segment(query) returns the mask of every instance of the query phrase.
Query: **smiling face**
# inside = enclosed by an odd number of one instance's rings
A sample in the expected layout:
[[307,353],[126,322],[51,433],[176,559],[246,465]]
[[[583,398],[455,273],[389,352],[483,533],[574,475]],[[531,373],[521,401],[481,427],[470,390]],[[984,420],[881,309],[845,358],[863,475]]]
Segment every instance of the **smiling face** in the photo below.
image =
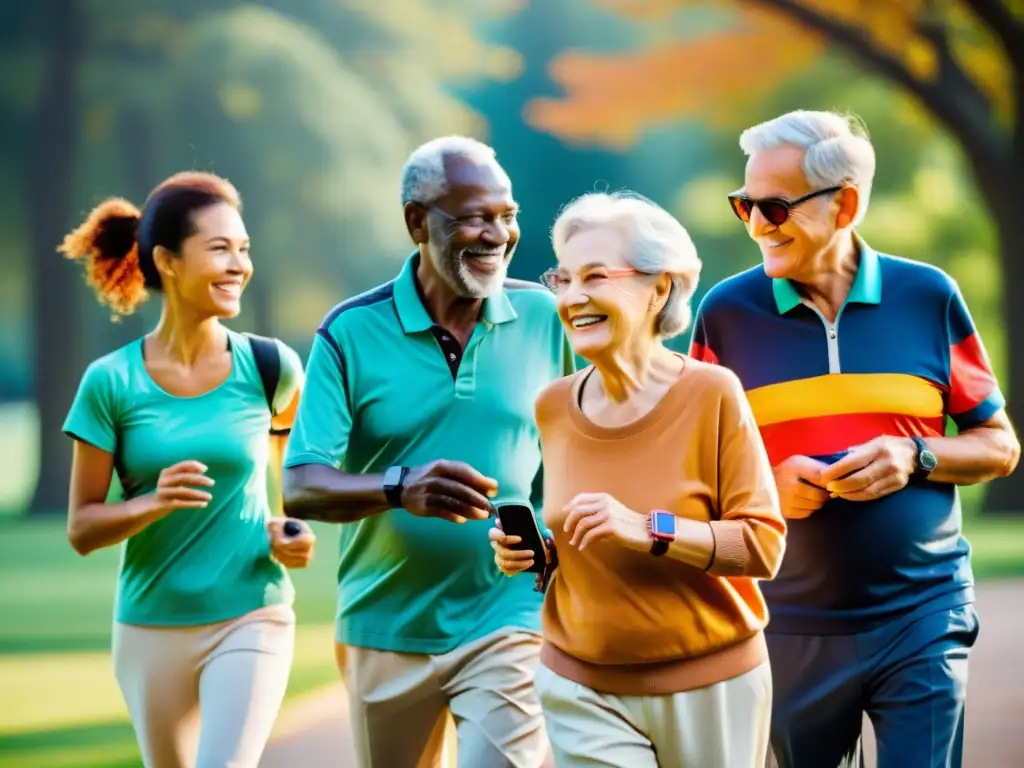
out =
[[625,258],[626,242],[621,232],[613,226],[601,226],[579,231],[569,237],[560,248],[554,280],[560,318],[575,352],[589,361],[623,353],[632,345],[652,343],[655,339],[654,320],[667,295],[670,280],[666,274],[656,278],[638,273]]
[[241,216],[235,208],[225,203],[217,203],[192,213],[193,234],[183,241],[180,251],[176,256],[164,251],[154,254],[164,282],[165,289],[174,291],[179,299],[204,317],[232,318],[239,314],[241,296],[254,271],[249,254],[249,238]]
[[511,181],[496,161],[481,162],[462,157],[449,157],[445,164],[448,191],[440,200],[424,209],[418,206],[406,207],[407,224],[415,242],[425,246],[426,261],[459,298],[484,299],[501,288],[519,238],[518,207],[512,195]]
[[[768,221],[756,206],[752,209],[747,228],[748,234],[758,245],[761,251],[766,274],[773,278],[786,278],[809,283],[808,277],[816,270],[820,257],[834,242],[838,232],[851,224],[856,210],[856,189],[846,188],[839,192],[810,199],[791,209],[788,218],[779,226]],[[744,192],[747,197],[755,200],[772,197],[794,201],[819,190],[809,183],[803,171],[805,149],[791,145],[783,145],[754,153],[747,163]]]

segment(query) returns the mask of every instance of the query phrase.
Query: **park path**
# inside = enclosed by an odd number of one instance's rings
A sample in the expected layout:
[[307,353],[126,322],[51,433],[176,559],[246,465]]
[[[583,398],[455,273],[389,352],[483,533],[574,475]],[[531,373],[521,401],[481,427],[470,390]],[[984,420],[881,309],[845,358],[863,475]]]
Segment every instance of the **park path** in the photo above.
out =
[[[985,581],[978,587],[978,607],[982,623],[981,633],[971,660],[966,727],[965,768],[1021,768],[1024,764],[1024,669],[1024,581]],[[259,768],[354,768],[355,764],[345,691],[340,683],[310,694],[292,704],[280,716],[271,742]],[[874,755],[869,735],[866,753]]]

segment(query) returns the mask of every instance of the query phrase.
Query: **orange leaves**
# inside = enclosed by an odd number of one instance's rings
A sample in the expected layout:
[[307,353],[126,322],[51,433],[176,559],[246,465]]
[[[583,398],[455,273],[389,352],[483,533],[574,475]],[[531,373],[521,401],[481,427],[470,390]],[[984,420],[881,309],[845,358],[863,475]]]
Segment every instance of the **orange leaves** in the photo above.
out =
[[604,57],[578,52],[566,53],[551,66],[552,79],[566,90],[566,100],[545,99],[533,101],[526,109],[527,122],[571,141],[600,143],[623,149],[631,144],[645,126],[668,124],[685,115],[700,115],[712,120],[720,119],[736,99],[756,97],[773,84],[808,67],[823,50],[821,42],[780,21],[775,14],[748,14],[743,25],[690,42],[679,41],[657,45],[635,54],[618,57]]
[[594,4],[601,6],[625,16],[642,20],[657,20],[676,13],[683,6],[689,4],[697,4],[700,0],[593,0]]
[[854,29],[858,29],[864,34],[865,42],[886,55],[901,61],[918,79],[927,80],[933,79],[937,71],[937,57],[933,47],[918,31],[916,24],[927,4],[924,0],[857,0],[847,3],[829,3],[824,0],[801,0],[800,4],[811,8],[824,17],[831,17]]
[[[1014,97],[1011,67],[1004,53],[997,45],[992,32],[977,22],[961,0],[950,5],[948,21],[951,30],[952,52],[957,62],[982,93],[992,101],[997,116],[1005,120],[1010,118],[1014,104]],[[1024,21],[1024,2],[1019,2],[1021,16]],[[1007,6],[1013,11],[1014,3],[1008,2]]]
[[[930,84],[939,76],[941,52],[921,26],[930,22],[946,32],[955,62],[1004,116],[1013,102],[1010,66],[992,36],[968,10],[969,0],[942,3],[940,14],[929,0],[707,0],[590,0],[595,4],[634,19],[651,21],[651,41],[647,48],[633,53],[606,56],[569,51],[552,63],[551,78],[566,91],[563,99],[540,99],[527,106],[526,122],[570,141],[598,143],[621,149],[631,145],[646,126],[663,126],[682,118],[698,116],[707,123],[719,123],[740,111],[736,107],[768,92],[783,81],[811,67],[830,42],[848,54],[893,60],[914,80]],[[656,33],[656,25],[675,13],[705,14],[716,7],[736,10],[735,26],[692,40],[666,40]],[[829,39],[827,30],[837,26],[846,31],[838,41]]]

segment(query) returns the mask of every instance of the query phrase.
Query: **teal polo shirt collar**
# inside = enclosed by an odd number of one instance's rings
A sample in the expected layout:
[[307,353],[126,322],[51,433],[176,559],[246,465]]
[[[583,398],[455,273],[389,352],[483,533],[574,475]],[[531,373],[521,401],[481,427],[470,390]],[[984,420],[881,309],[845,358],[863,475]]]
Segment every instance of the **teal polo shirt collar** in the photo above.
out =
[[[880,304],[882,289],[881,274],[878,253],[857,236],[861,259],[856,276],[845,303]],[[785,278],[775,278],[772,282],[773,296],[779,315],[787,313],[802,303],[803,299],[791,281]]]
[[[417,285],[416,276],[420,255],[417,250],[408,257],[394,284],[393,297],[399,319],[406,334],[428,331],[436,325],[425,308]],[[500,290],[483,300],[482,313],[483,321],[491,325],[506,323],[516,319],[517,315],[504,289]]]

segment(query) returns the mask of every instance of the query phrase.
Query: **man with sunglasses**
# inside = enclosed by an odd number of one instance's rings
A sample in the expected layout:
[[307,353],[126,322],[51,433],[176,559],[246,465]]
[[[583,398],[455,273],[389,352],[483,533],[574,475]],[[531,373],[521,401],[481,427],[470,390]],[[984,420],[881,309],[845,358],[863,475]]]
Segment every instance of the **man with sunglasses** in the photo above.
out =
[[[780,575],[762,586],[771,617],[767,632],[774,687],[772,745],[781,768],[828,768],[859,765],[862,716],[869,715],[876,735],[879,768],[961,767],[968,653],[978,634],[968,544],[962,536],[957,487],[1007,475],[1015,469],[1021,451],[979,336],[956,283],[936,267],[875,252],[855,231],[867,212],[875,165],[875,152],[861,123],[835,113],[798,111],[746,130],[739,143],[748,158],[744,189],[728,197],[731,207],[761,251],[763,264],[724,281],[706,294],[695,321],[691,355],[730,367],[742,380],[771,460],[789,532]],[[945,436],[947,416],[957,424],[958,435]]]
[[539,512],[540,439],[534,417],[534,398],[552,382],[575,366],[551,294],[539,285],[505,277],[520,234],[510,180],[490,147],[468,138],[444,136],[414,150],[403,171],[401,197],[406,227],[416,248],[394,280],[336,306],[317,331],[307,368],[307,383],[285,459],[285,505],[292,516],[342,524],[336,634],[338,657],[349,693],[357,758],[361,768],[383,768],[441,764],[449,715],[456,723],[458,765],[476,768],[540,768],[548,749],[540,706],[532,684],[540,648],[540,598],[530,574],[507,578],[494,569],[487,520],[492,503],[530,503]]

